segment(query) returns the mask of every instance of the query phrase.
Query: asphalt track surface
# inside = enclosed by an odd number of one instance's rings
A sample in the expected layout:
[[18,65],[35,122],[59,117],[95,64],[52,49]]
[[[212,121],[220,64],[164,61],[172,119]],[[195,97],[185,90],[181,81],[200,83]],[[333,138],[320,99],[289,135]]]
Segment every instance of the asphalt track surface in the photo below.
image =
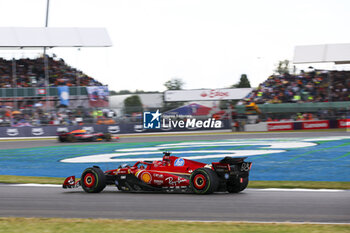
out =
[[[294,191],[288,190],[284,191],[252,189],[248,189],[241,193],[237,194],[220,193],[209,195],[179,194],[169,193],[123,193],[112,187],[107,188],[100,194],[87,194],[80,189],[70,190],[64,190],[58,187],[25,187],[0,184],[0,216],[34,217],[95,218],[142,219],[195,220],[212,221],[252,221],[275,222],[313,222],[336,223],[350,223],[350,191]],[[349,136],[349,132],[315,132],[239,134],[197,135],[166,136],[130,137],[122,137],[121,142],[128,142],[193,140],[261,138],[280,138],[303,137],[336,136]],[[36,141],[0,141],[0,149],[23,148],[43,146],[57,146],[57,142],[53,140],[40,140]]]
[[[275,138],[281,138],[304,137],[310,137],[343,136],[350,136],[350,132],[344,131],[335,132],[331,131],[305,132],[301,132],[265,133],[240,133],[206,134],[194,134],[190,133],[178,135],[175,134],[171,135],[166,134],[162,135],[156,134],[154,135],[150,134],[146,135],[126,136],[120,135],[121,137],[120,142],[145,142],[176,141],[209,140],[239,139],[249,139],[254,138],[258,139]],[[21,141],[15,140],[0,140],[0,149],[30,148],[35,147],[49,146],[66,145],[72,145],[72,143],[60,143],[55,139],[49,139],[45,140],[25,140]],[[84,145],[88,142],[77,142],[73,145]],[[109,142],[91,142],[94,143],[111,143]]]
[[99,194],[89,194],[79,190],[64,190],[59,187],[17,187],[6,185],[0,185],[0,216],[33,217],[93,218],[142,219],[190,220],[211,221],[252,221],[275,222],[309,222],[350,223],[350,191],[274,191],[254,189],[248,189],[241,193],[237,194],[221,193],[206,195],[163,193],[124,193],[111,186]]

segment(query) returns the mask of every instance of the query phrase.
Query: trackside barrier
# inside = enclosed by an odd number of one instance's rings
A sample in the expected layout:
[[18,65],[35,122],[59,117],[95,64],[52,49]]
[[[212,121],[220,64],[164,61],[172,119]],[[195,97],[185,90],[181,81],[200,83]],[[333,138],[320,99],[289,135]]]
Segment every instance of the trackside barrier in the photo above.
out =
[[319,129],[340,128],[350,128],[350,119],[345,119],[341,120],[326,120],[306,121],[282,122],[269,122],[267,125],[267,131],[273,131],[292,130],[299,130],[303,129],[304,130]]
[[[83,129],[92,132],[108,132],[114,134],[127,134],[134,133],[157,132],[165,132],[188,131],[213,130],[216,129],[200,128],[193,128],[189,129],[185,128],[173,128],[151,129],[144,129],[142,123],[124,123],[126,124],[100,125],[94,124],[78,126],[35,126],[13,127],[0,127],[0,137],[31,137],[56,136],[58,132],[65,131],[70,131],[78,129]],[[333,120],[311,121],[283,122],[271,122],[267,123],[265,122],[253,125],[245,125],[245,131],[278,131],[308,129],[318,129],[339,128],[350,129],[350,119],[343,119],[341,120]],[[223,120],[223,127],[219,129],[230,129],[229,121]]]
[[267,126],[267,130],[270,131],[276,131],[293,130],[294,128],[294,123],[292,122],[282,122],[278,123],[268,123]]
[[[61,126],[40,126],[34,127],[30,126],[18,127],[0,127],[0,137],[35,137],[52,136],[56,136],[58,132],[67,131],[67,132],[78,129],[82,129],[86,130],[90,132],[99,132],[117,134],[143,133],[148,132],[165,132],[188,131],[213,130],[216,130],[212,128],[175,128],[149,129],[144,129],[142,123],[125,123],[123,124],[105,125],[89,124],[91,125]],[[222,120],[223,125],[220,129],[230,129],[229,120]]]

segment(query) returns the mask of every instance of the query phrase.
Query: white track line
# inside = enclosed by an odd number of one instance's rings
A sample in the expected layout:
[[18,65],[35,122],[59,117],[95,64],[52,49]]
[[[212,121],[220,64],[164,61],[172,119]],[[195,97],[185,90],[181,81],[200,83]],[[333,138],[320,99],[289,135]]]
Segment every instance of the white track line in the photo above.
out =
[[3,183],[2,185],[1,183],[1,186],[5,186],[20,187],[62,187],[62,185],[54,184],[37,184],[33,183],[21,184],[7,184]]
[[[224,221],[216,220],[168,220],[166,221],[183,222],[194,222],[192,223],[200,222],[207,223],[205,222],[212,223],[237,223],[237,224],[241,223],[246,224],[246,223],[259,224],[284,224],[289,225],[287,224],[310,225],[320,224],[323,225],[350,225],[350,223],[334,222],[301,222],[279,221],[228,221],[222,220]],[[126,219],[129,221],[135,221],[132,219]]]
[[[282,192],[280,191],[289,192],[349,192],[350,190],[330,189],[300,189],[294,188],[296,189],[278,188],[267,188],[261,189],[253,188],[249,188],[246,190],[257,191],[265,191]],[[4,186],[21,187],[62,187],[62,185],[54,184],[37,184],[33,183],[21,184],[13,184],[1,183],[0,186]]]
[[39,139],[55,139],[58,137],[56,136],[48,136],[44,137],[2,137],[1,136],[0,141],[5,140],[24,140]]
[[297,192],[337,192],[350,191],[350,190],[332,189],[310,189],[292,188],[266,188],[262,189],[253,189],[251,190],[264,191],[280,191]]

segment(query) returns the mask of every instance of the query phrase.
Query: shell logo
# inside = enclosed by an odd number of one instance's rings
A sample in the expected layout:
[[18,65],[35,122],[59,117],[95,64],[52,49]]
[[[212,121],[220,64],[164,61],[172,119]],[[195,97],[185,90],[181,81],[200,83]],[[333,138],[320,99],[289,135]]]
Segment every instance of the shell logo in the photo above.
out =
[[141,180],[145,182],[146,183],[150,183],[152,179],[152,178],[150,174],[151,173],[146,172],[141,175]]

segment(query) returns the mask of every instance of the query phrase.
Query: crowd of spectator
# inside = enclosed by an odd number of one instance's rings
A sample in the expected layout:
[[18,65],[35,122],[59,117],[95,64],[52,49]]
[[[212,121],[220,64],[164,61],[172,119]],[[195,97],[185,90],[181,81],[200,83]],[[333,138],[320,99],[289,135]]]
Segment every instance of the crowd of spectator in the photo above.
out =
[[285,74],[281,75],[272,75],[264,82],[259,85],[259,87],[248,96],[248,101],[252,101],[258,104],[290,103],[322,102],[345,101],[350,101],[350,71],[325,71],[315,70],[311,72],[302,72],[298,75]]
[[0,108],[0,126],[11,126],[15,127],[30,126],[55,125],[73,125],[96,124],[115,124],[116,114],[112,110],[108,109],[93,109],[83,108],[71,109],[61,108],[50,110],[45,110],[41,108],[33,108],[18,110],[13,110],[10,108]]
[[282,121],[301,121],[322,120],[330,120],[345,119],[349,119],[350,117],[350,113],[347,109],[343,108],[338,108],[340,109],[320,109],[316,112],[301,112],[290,114],[292,113],[271,113],[265,114],[264,118],[262,120],[267,122]]
[[44,56],[34,59],[25,58],[16,60],[7,60],[0,57],[0,88],[27,87],[33,87],[56,86],[62,85],[73,86],[101,86],[102,84],[91,77],[76,69],[66,64],[64,60],[60,59],[54,55],[51,57],[47,55],[48,64],[48,80],[45,79],[45,69]]

